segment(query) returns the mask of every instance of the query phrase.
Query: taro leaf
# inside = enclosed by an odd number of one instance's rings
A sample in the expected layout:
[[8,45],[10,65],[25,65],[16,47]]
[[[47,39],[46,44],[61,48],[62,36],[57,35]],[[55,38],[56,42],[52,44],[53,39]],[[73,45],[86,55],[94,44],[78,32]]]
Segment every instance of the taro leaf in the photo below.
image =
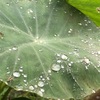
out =
[[68,99],[70,98],[81,99],[87,95],[92,93],[94,91],[99,89],[100,83],[100,30],[89,20],[82,14],[71,6],[67,4],[65,0],[8,0],[0,0],[0,30],[1,34],[0,43],[0,77],[3,81],[8,82],[8,85],[20,90],[30,91],[38,94],[42,96],[47,98],[62,99]]
[[86,15],[98,26],[100,26],[100,0],[94,0],[96,1],[92,0],[66,0],[67,2],[82,12]]

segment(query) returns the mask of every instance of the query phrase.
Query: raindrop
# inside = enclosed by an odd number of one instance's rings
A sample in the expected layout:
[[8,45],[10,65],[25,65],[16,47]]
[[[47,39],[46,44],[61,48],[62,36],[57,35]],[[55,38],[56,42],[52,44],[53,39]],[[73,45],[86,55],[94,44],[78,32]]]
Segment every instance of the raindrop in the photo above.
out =
[[33,86],[36,88],[39,86],[35,85]]
[[20,7],[20,9],[23,9],[23,7]]
[[61,60],[57,60],[57,63],[61,63],[62,61]]
[[16,51],[18,48],[17,47],[13,47],[12,50]]
[[24,82],[27,82],[27,80],[24,80]]
[[43,81],[45,81],[45,78],[42,78]]
[[72,60],[70,63],[73,64]]
[[100,55],[100,51],[98,51],[97,54]]
[[7,74],[10,74],[10,71],[8,71]]
[[56,64],[53,64],[52,66],[52,70],[55,71],[59,71],[61,69],[60,65]]
[[91,23],[91,21],[88,21],[88,23]]
[[17,90],[23,90],[23,86],[15,86]]
[[92,93],[96,93],[96,92],[93,88]]
[[64,69],[64,67],[65,66],[61,65],[61,68]]
[[58,0],[57,2],[59,3],[61,1]]
[[45,90],[44,89],[40,89],[41,92],[45,92]]
[[90,60],[88,58],[84,57],[83,62],[86,64],[90,64]]
[[48,70],[48,73],[51,74],[51,70]]
[[41,78],[43,78],[42,74],[40,77]]
[[46,7],[48,7],[47,5]]
[[34,19],[36,19],[35,15],[33,18]]
[[97,63],[99,63],[97,67],[100,67],[100,62]]
[[71,31],[68,31],[68,33],[71,33]]
[[8,6],[10,6],[10,4],[8,3],[5,4]]
[[23,69],[19,69],[19,72],[23,72]]
[[33,13],[33,10],[29,9],[28,10],[28,14],[31,13]]
[[88,29],[88,31],[91,31],[93,29]]
[[68,66],[72,66],[71,62],[70,64],[69,62]]
[[48,1],[51,2],[51,0]]
[[20,61],[20,58],[18,58],[18,61]]
[[23,66],[19,67],[22,68],[23,68]]
[[35,89],[34,88],[33,86],[29,86],[29,88],[31,91]]
[[47,80],[50,80],[49,76],[48,78],[47,76]]
[[39,81],[38,84],[39,87],[43,87],[44,86],[44,82],[43,81]]
[[70,28],[68,32],[69,33],[70,33],[74,30]]
[[14,71],[13,76],[17,78],[20,77],[20,73],[19,72],[15,72]]
[[5,69],[9,70],[9,67],[8,67]]
[[15,65],[17,65],[17,62],[15,62]]
[[26,78],[28,76],[24,74],[23,77]]
[[43,96],[43,92],[42,91],[38,91],[37,93],[38,95]]
[[60,54],[56,54],[56,56],[60,57]]
[[13,50],[11,49],[10,47],[9,51]]
[[67,56],[63,54],[62,56],[61,54],[61,58],[64,60],[67,60],[69,58]]
[[56,37],[58,35],[55,34],[54,36]]
[[74,30],[70,28],[70,31]]
[[88,66],[85,66],[86,70],[88,70]]
[[64,13],[67,13],[65,10]]
[[81,26],[83,24],[81,23],[77,23]]
[[42,52],[44,50],[40,49],[39,52]]
[[85,26],[88,26],[88,24],[85,24]]
[[87,22],[86,18],[84,21]]
[[71,69],[68,65],[67,69],[66,69],[68,73],[71,73]]
[[27,75],[22,73],[23,77],[26,78],[27,78]]
[[24,84],[26,86],[29,84],[26,84],[28,83]]

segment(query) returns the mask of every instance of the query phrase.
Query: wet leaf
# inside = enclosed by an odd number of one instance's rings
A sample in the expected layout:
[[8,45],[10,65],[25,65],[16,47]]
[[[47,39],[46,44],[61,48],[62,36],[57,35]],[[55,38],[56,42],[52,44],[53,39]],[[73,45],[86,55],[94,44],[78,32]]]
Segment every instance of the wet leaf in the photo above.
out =
[[82,99],[89,94],[91,94],[93,90],[98,90],[100,85],[100,31],[88,18],[68,4],[67,4],[65,0],[26,0],[0,0],[0,32],[4,33],[4,38],[0,40],[0,77],[3,81],[8,83],[8,85],[18,90],[30,91],[39,95],[46,98],[61,99],[68,99],[72,98],[77,99]]

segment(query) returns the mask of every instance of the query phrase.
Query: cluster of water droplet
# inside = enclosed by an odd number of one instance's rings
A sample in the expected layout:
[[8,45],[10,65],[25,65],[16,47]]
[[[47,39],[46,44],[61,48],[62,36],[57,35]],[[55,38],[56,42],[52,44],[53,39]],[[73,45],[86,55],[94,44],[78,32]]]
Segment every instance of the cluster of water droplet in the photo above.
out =
[[9,51],[14,51],[18,50],[18,48],[14,46],[15,47],[9,48]]
[[51,69],[53,70],[51,71],[58,72],[61,70],[61,74],[63,72],[64,74],[65,71],[70,72],[71,72],[71,68],[73,63],[74,62],[70,61],[69,57],[65,54],[56,54],[56,62],[53,64],[52,65]]

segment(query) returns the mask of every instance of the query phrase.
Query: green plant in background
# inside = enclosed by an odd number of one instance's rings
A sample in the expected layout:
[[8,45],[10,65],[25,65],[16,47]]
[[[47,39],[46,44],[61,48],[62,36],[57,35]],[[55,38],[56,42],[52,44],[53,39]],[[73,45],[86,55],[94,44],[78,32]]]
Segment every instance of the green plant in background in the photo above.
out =
[[[73,7],[66,3],[66,0],[1,0],[0,3],[0,79],[10,88],[19,91],[23,91],[21,96],[29,98],[33,100],[38,100],[34,97],[36,97],[40,100],[45,98],[50,100],[54,99],[67,100],[81,100],[88,95],[98,90],[100,85],[100,29],[96,27],[94,23],[93,23],[84,15]],[[5,92],[8,96],[9,96],[9,92]],[[36,94],[40,96],[32,95]],[[70,0],[67,2],[71,3]]]
[[100,26],[100,1],[98,0],[93,1],[87,0],[66,0],[67,2],[73,6],[78,9],[85,14],[92,20],[93,20],[94,23],[98,26]]

